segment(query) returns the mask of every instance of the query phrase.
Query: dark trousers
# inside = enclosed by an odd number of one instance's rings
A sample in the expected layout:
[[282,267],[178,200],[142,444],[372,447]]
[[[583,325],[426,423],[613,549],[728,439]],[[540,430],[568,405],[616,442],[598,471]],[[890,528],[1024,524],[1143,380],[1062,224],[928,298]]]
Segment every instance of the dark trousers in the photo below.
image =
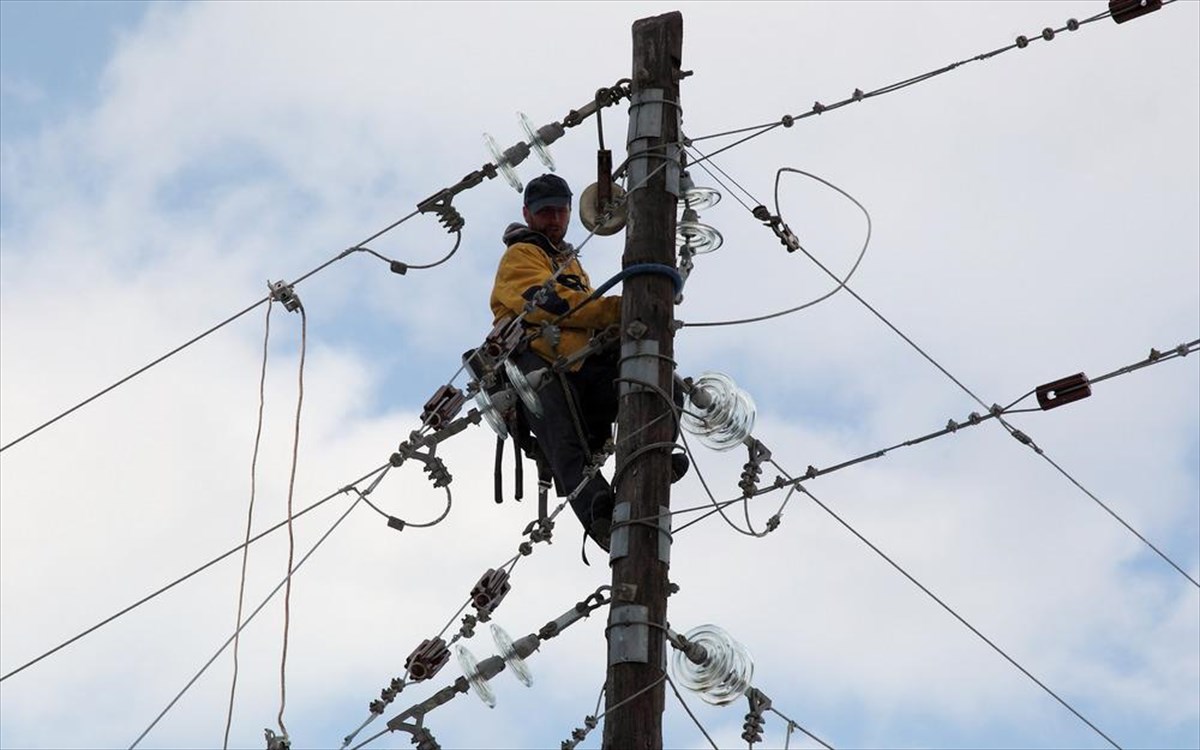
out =
[[[538,417],[525,410],[525,416],[552,471],[559,496],[566,496],[576,489],[584,479],[584,469],[591,461],[592,455],[610,438],[618,407],[617,387],[618,365],[616,352],[588,356],[579,371],[552,375],[552,380],[538,392],[542,407],[542,416]],[[598,472],[570,504],[586,530],[591,530],[593,519],[611,520],[614,502],[612,488]],[[516,364],[526,373],[549,366],[547,362],[534,352],[526,350],[514,358]]]

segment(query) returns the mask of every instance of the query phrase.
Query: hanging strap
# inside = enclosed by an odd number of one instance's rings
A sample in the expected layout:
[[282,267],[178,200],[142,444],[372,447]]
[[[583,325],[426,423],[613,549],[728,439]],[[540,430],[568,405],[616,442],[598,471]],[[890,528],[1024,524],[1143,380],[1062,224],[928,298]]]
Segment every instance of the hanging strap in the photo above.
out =
[[502,472],[502,462],[504,449],[504,445],[507,440],[503,437],[498,437],[496,445],[494,469],[494,499],[497,504],[503,503]]

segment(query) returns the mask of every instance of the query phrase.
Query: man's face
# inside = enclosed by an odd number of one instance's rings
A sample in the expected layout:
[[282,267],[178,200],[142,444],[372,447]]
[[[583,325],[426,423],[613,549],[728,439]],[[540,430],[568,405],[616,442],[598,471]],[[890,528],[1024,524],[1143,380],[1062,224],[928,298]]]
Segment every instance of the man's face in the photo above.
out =
[[529,228],[544,235],[557,247],[563,240],[570,221],[571,211],[569,206],[559,207],[547,206],[535,213],[530,212],[528,208],[524,208],[524,217]]

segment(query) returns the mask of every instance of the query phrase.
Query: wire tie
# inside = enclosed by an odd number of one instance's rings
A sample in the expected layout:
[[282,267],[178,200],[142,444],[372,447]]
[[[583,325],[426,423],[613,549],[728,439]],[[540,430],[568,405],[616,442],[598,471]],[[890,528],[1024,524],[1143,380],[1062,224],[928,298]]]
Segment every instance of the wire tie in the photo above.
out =
[[1162,357],[1162,353],[1158,350],[1156,348],[1152,348],[1148,357],[1148,361],[1156,361]]
[[1042,38],[1047,41],[1053,40],[1055,33],[1053,29],[1049,27],[1045,27],[1041,33]]
[[817,100],[812,107],[812,111],[818,114],[823,113],[826,109],[825,105],[822,104]]
[[1023,35],[1017,36],[1015,42],[1017,47],[1023,49],[1027,47],[1029,42],[1028,38]]
[[818,471],[813,465],[809,465],[803,479],[814,479],[817,475]]
[[971,412],[968,416],[968,422],[973,425],[978,425],[981,420],[981,416],[976,412]]
[[1190,351],[1186,345],[1187,344],[1181,344],[1176,347],[1175,352],[1180,356],[1186,356]]
[[946,425],[946,429],[953,433],[959,429],[960,425],[951,418]]
[[792,115],[784,115],[781,120],[782,125],[786,128],[790,128],[794,125],[795,119]]
[[864,92],[860,89],[856,88],[852,95],[853,100],[857,102],[861,102],[865,96]]

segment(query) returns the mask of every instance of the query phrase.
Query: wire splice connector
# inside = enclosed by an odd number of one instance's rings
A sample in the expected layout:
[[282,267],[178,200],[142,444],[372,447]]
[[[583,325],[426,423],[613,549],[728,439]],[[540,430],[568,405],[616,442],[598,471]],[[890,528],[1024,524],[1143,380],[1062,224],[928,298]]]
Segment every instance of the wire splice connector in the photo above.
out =
[[758,205],[752,211],[755,218],[763,222],[777,237],[789,253],[801,248],[798,239],[787,224],[777,215],[772,215],[764,205]]
[[285,309],[290,312],[294,312],[298,310],[302,307],[301,302],[292,285],[287,284],[281,280],[280,281],[268,283],[271,295],[271,299],[284,305]]

